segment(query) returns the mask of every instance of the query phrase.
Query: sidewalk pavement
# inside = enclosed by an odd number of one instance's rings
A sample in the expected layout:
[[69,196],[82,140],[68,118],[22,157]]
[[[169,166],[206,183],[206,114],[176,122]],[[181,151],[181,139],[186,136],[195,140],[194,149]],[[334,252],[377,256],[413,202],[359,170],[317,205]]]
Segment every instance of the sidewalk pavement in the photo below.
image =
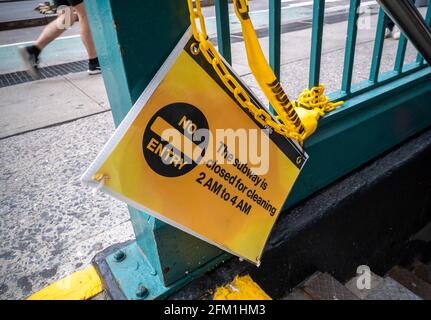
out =
[[[17,85],[0,89],[1,136],[17,134],[0,140],[0,269],[0,299],[21,299],[70,273],[87,265],[96,253],[112,244],[134,238],[126,206],[104,194],[93,195],[90,189],[81,185],[79,178],[115,130],[113,124],[101,77],[90,77],[83,73],[70,75]],[[282,62],[281,81],[290,97],[296,97],[302,89],[306,87],[308,78],[310,29],[282,34]],[[344,56],[346,21],[325,25],[322,65],[322,80],[331,92],[339,87]],[[359,30],[354,75],[354,82],[367,78],[373,49],[374,31]],[[262,100],[265,100],[248,68],[242,43],[236,43],[232,46],[234,67]],[[382,66],[382,71],[392,69],[398,41],[387,39],[385,45]],[[413,61],[416,57],[416,51],[409,45],[405,61]],[[267,48],[268,38],[261,38],[261,43]],[[33,130],[22,134],[16,133]]]
[[1,94],[0,109],[3,115],[0,119],[0,138],[2,138],[16,134],[61,123],[104,112],[109,110],[109,106],[101,75],[90,76],[85,72],[81,72],[50,78],[45,80],[29,82],[18,85],[1,88]]

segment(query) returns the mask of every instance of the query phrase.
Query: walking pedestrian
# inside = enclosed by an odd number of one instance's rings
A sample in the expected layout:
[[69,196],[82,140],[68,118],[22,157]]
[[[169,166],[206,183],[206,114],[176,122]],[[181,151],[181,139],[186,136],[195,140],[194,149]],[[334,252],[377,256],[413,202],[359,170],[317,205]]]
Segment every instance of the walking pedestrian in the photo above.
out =
[[[100,73],[101,71],[95,47],[90,28],[87,14],[84,5],[83,0],[53,0],[56,7],[67,6],[68,10],[59,10],[57,18],[46,26],[36,41],[34,45],[27,46],[19,48],[19,52],[28,70],[34,78],[39,78],[40,72],[38,68],[39,64],[39,56],[42,50],[50,43],[57,38],[69,27],[79,19],[80,25],[80,33],[82,41],[86,49],[88,56],[88,73],[91,75]],[[71,22],[69,26],[67,26],[67,22]]]

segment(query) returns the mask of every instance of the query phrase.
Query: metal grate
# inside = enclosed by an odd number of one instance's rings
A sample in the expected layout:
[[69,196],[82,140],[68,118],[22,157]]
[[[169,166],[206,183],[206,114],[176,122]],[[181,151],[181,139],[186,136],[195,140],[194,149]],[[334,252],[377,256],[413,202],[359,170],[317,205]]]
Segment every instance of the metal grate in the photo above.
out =
[[[84,71],[88,69],[88,61],[86,60],[79,61],[61,64],[44,67],[40,68],[41,77],[37,80],[55,77],[72,73],[80,72]],[[19,72],[14,72],[0,75],[0,88],[33,81],[35,80],[31,76],[27,71],[17,71]]]

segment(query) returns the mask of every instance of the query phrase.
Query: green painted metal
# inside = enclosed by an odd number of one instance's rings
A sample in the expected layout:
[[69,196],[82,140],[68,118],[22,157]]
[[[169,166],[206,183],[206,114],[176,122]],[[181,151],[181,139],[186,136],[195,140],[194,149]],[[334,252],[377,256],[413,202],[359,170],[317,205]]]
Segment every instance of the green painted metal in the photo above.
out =
[[410,64],[404,65],[401,73],[394,71],[387,72],[382,74],[379,74],[378,81],[375,83],[369,80],[354,84],[349,94],[341,90],[336,91],[329,94],[328,96],[331,100],[335,101],[342,100],[348,100],[362,94],[376,89],[380,87],[389,83],[407,76],[420,70],[426,68],[426,66],[415,62]]
[[[431,97],[431,70],[418,55],[417,62],[406,65],[400,51],[395,71],[379,74],[384,38],[384,16],[380,10],[369,80],[352,85],[352,78],[356,41],[359,0],[351,0],[350,5],[342,84],[340,90],[329,94],[332,100],[347,100],[344,106],[332,112],[320,121],[318,131],[304,144],[311,157],[283,208],[288,208],[315,192],[431,124],[431,113],[428,108]],[[170,52],[189,24],[186,3],[181,1],[95,0],[86,2],[92,28],[115,123],[119,124]],[[147,299],[164,297],[230,256],[218,249],[133,208],[128,208],[137,240],[124,248],[127,258],[120,263],[112,261],[114,254],[107,258],[107,263],[127,298],[136,299],[136,288],[143,284],[150,290]],[[312,38],[309,80],[310,87],[319,83],[324,15],[324,0],[315,0],[313,10]],[[280,72],[281,0],[270,0],[269,18],[270,64],[278,77]],[[228,6],[227,0],[216,0],[217,28],[219,49],[227,61],[231,61]],[[431,22],[431,10],[427,9],[427,23]]]
[[383,10],[380,7],[378,19],[375,39],[371,65],[370,74],[369,80],[374,83],[376,83],[378,79],[382,55],[385,36],[386,28],[386,16]]
[[[400,77],[393,71],[381,77],[383,85],[375,86],[370,81],[352,87],[352,92],[356,92],[346,102],[344,107],[336,110],[321,120],[317,132],[305,142],[305,147],[310,157],[285,204],[284,209],[291,207],[308,196],[338,179],[402,141],[431,125],[431,115],[429,104],[431,97],[431,67],[418,69],[416,65],[409,74]],[[332,96],[334,97],[340,96],[341,92]]]
[[134,100],[131,95],[131,89],[126,74],[126,68],[123,61],[122,50],[116,30],[115,25],[115,21],[111,7],[110,1],[86,1],[85,3],[87,10],[91,16],[90,22],[95,41],[98,56],[100,63],[103,68],[103,77],[113,116],[115,125],[118,126],[133,104]]
[[281,0],[269,0],[269,59],[270,65],[278,79],[280,76],[280,72],[281,40]]
[[[144,300],[162,299],[178,290],[192,280],[226,260],[230,257],[226,253],[208,261],[204,261],[200,264],[195,265],[191,263],[186,277],[182,277],[170,284],[167,284],[159,278],[157,273],[142,252],[140,245],[136,242],[135,241],[121,249],[125,254],[125,258],[119,262],[116,261],[114,253],[106,257],[106,261],[114,278],[120,280],[117,282],[124,296],[129,300]],[[143,297],[137,296],[137,288],[142,285],[147,289],[148,295]],[[172,252],[171,260],[176,257],[175,252]]]
[[309,73],[309,87],[317,86],[320,82],[320,72],[321,56],[322,48],[323,28],[324,20],[325,0],[314,0],[313,9],[312,31],[311,44],[310,64]]
[[[177,1],[98,0],[84,2],[90,17],[91,27],[103,72],[103,76],[115,124],[119,124],[151,80],[190,24],[186,3]],[[131,219],[139,251],[134,250],[133,254],[140,255],[128,259],[143,260],[147,262],[147,267],[140,269],[143,273],[134,279],[130,279],[130,270],[118,264],[112,265],[111,271],[116,275],[116,279],[128,299],[136,298],[131,294],[141,284],[151,287],[151,283],[161,283],[170,291],[177,289],[200,272],[204,272],[227,255],[219,249],[162,222],[129,206]],[[154,298],[152,292],[147,298]]]
[[394,67],[394,71],[398,72],[396,73],[401,73],[404,63],[405,55],[407,47],[407,38],[402,34],[401,34],[398,45],[396,57]]
[[[404,34],[401,34],[399,41],[394,67],[394,71],[398,73],[401,73],[404,65],[405,55],[407,47],[408,40]],[[412,0],[413,3],[415,3],[415,0]]]
[[218,50],[229,64],[232,60],[231,55],[231,48],[229,19],[229,15],[228,0],[215,0],[216,20],[217,30],[217,34]]
[[341,90],[347,93],[351,92],[351,87],[352,77],[354,62],[355,50],[357,35],[357,23],[359,14],[359,10],[360,0],[350,0],[350,4],[348,22],[348,28],[347,33],[345,55],[344,62],[344,66]]

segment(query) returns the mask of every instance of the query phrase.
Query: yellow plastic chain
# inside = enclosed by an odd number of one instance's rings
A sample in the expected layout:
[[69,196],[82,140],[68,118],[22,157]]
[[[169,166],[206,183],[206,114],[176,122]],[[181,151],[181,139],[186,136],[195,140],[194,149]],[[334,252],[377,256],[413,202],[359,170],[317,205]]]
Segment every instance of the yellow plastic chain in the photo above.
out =
[[[190,14],[190,19],[193,33],[196,43],[193,43],[190,48],[191,52],[196,55],[201,52],[205,58],[211,65],[226,87],[230,91],[234,94],[236,100],[243,108],[249,111],[262,126],[268,126],[278,133],[286,137],[298,140],[302,142],[301,136],[293,129],[293,125],[289,123],[287,124],[274,121],[269,113],[264,109],[259,108],[252,103],[250,98],[246,92],[234,77],[229,72],[222,59],[212,44],[208,39],[206,32],[205,24],[199,1],[195,2],[197,7],[194,9],[192,0],[187,0]],[[199,19],[200,27],[200,32],[197,27],[195,19]]]
[[290,102],[279,82],[265,58],[249,15],[248,0],[234,0],[235,13],[240,21],[249,64],[251,70],[260,87],[278,114],[278,118],[282,121],[286,121],[288,116],[292,121],[291,115],[293,115],[292,109],[296,112],[304,129],[302,136],[303,141],[309,137],[317,128],[317,122],[321,116],[328,112],[333,110],[344,102],[330,102],[328,98],[324,95],[324,86],[320,85],[309,89],[305,89],[301,94],[298,101]]
[[[193,34],[196,42],[191,45],[190,51],[197,56],[201,51],[205,58],[212,66],[225,85],[234,95],[236,99],[243,108],[248,110],[261,125],[270,127],[278,133],[286,137],[294,139],[301,143],[317,129],[317,121],[321,115],[335,108],[338,104],[331,104],[323,94],[323,86],[305,90],[301,95],[299,101],[290,102],[288,98],[264,57],[263,53],[248,15],[248,9],[247,2],[234,0],[236,12],[240,19],[242,25],[249,63],[255,77],[277,113],[281,123],[275,122],[267,111],[254,105],[246,92],[238,82],[229,72],[222,59],[208,38],[199,0],[196,1],[194,8],[192,0],[187,0]],[[196,19],[199,19],[200,31],[197,26]]]
[[300,95],[297,101],[295,101],[295,105],[299,107],[303,107],[307,109],[313,110],[318,113],[320,117],[324,116],[326,112],[327,113],[342,105],[345,101],[331,102],[324,94],[325,89],[323,84],[319,85],[310,89],[304,89]]

